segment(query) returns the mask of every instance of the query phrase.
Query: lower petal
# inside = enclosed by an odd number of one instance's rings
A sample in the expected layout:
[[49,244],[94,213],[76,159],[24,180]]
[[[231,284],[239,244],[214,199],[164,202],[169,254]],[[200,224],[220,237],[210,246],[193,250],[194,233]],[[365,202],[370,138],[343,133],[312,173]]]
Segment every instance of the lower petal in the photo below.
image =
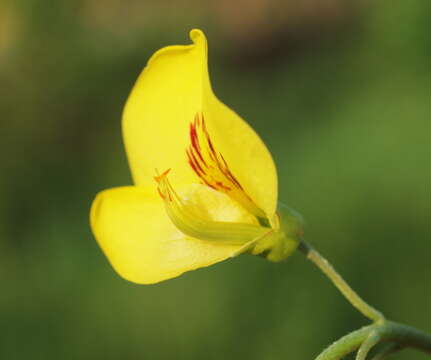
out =
[[136,187],[131,186],[111,189],[99,193],[93,203],[90,216],[91,226],[97,241],[115,270],[124,278],[137,283],[146,284],[155,283],[178,276],[185,272],[216,263],[238,254],[242,247],[238,245],[219,244],[188,237],[179,231],[171,222],[165,211],[164,205],[154,188]]

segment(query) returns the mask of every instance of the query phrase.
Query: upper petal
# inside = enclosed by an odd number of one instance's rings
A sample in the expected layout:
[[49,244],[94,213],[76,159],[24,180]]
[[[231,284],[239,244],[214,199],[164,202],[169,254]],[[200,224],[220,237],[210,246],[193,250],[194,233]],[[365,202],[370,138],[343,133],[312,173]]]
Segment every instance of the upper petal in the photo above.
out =
[[[172,223],[166,213],[164,205],[157,193],[154,186],[150,188],[138,187],[123,187],[106,190],[98,194],[93,203],[90,216],[91,226],[96,239],[115,270],[123,277],[136,283],[147,284],[155,283],[178,276],[187,271],[210,265],[241,253],[242,245],[230,245],[201,240],[185,236]],[[203,215],[218,221],[230,221],[251,222],[246,213],[232,203],[218,196],[217,191],[210,194],[205,194],[203,203],[196,197]]]
[[216,152],[222,155],[226,162],[230,171],[238,181],[245,192],[253,201],[270,219],[274,215],[277,201],[277,176],[275,166],[268,150],[253,129],[235,113],[217,99],[212,90],[209,78],[207,64],[207,43],[204,34],[199,30],[192,30],[190,34],[193,44],[184,46],[171,46],[163,48],[154,54],[138,79],[127,101],[123,116],[123,130],[127,154],[135,184],[151,184],[155,168],[163,169],[172,168],[175,175],[172,179],[174,185],[200,181],[189,164],[186,152],[190,144],[190,125],[198,114],[202,114],[205,119],[207,128]]

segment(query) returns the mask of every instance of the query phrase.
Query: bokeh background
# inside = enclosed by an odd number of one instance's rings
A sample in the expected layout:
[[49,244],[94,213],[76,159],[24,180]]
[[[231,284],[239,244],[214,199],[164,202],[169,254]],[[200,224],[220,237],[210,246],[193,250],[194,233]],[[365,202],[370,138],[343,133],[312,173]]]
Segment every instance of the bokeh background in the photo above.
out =
[[[431,2],[427,0],[348,1],[338,0],[165,1],[79,0],[74,1],[4,0],[0,1],[0,356],[1,360],[42,359],[209,359],[311,359],[333,340],[367,323],[337,292],[323,276],[298,253],[282,264],[270,264],[258,257],[244,256],[153,286],[140,286],[124,281],[114,273],[92,237],[88,223],[88,211],[94,195],[102,189],[131,183],[120,132],[121,109],[136,77],[150,55],[164,45],[189,43],[188,31],[195,26],[204,29],[209,37],[212,81],[217,95],[244,117],[257,130],[270,149],[279,169],[280,199],[301,212],[307,220],[306,238],[330,259],[361,295],[392,318],[431,331],[431,244],[430,225],[431,203],[431,46],[430,27]],[[426,359],[425,355],[407,349],[393,359]]]

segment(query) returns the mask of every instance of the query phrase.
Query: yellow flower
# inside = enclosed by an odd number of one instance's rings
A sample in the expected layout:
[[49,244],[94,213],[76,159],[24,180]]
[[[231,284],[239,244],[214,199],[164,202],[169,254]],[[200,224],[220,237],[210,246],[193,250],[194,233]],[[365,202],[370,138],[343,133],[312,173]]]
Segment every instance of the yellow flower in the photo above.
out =
[[299,228],[298,220],[288,212],[281,226],[277,206],[277,174],[271,155],[256,133],[235,113],[217,99],[212,90],[207,67],[207,41],[202,31],[194,29],[189,34],[194,44],[183,46],[168,46],[156,52],[151,58],[136,83],[127,101],[123,115],[123,133],[127,154],[135,185],[110,189],[99,193],[93,203],[90,216],[92,230],[100,246],[117,272],[126,279],[137,283],[150,284],[178,276],[184,272],[213,264],[245,252],[263,255],[274,262],[283,259],[296,248]]

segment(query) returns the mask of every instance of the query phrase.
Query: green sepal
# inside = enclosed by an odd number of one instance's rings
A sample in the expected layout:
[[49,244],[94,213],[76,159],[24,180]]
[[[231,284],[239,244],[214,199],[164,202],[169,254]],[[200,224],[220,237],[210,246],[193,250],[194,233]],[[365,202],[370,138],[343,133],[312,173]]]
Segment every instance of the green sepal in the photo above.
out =
[[269,233],[257,242],[255,244],[248,252],[254,255],[259,255],[264,257],[268,260],[274,262],[278,262],[283,260],[290,256],[297,248],[303,234],[303,218],[299,213],[283,204],[279,203],[277,214],[278,216],[278,229]]

